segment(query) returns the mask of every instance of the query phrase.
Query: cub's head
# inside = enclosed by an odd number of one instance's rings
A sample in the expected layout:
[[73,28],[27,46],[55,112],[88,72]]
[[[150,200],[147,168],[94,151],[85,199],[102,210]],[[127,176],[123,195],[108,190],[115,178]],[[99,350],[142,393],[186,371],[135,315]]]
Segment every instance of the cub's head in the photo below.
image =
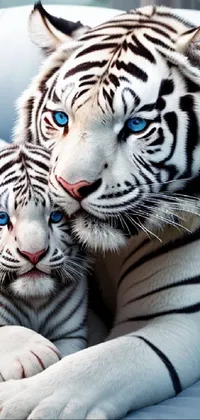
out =
[[84,261],[77,246],[72,240],[68,221],[59,207],[52,203],[48,190],[48,181],[50,152],[45,147],[29,145],[11,145],[0,149],[0,288],[25,299],[46,297],[55,292],[58,286],[77,279],[80,275],[79,270],[84,270]]
[[15,134],[31,142],[41,144],[53,150],[50,180],[50,187],[55,199],[70,216],[76,213],[74,229],[80,239],[93,247],[114,248],[124,243],[125,237],[141,229],[147,232],[165,223],[179,225],[178,211],[193,211],[192,201],[183,197],[186,193],[192,195],[192,187],[190,181],[198,178],[200,166],[200,143],[199,139],[200,113],[200,80],[199,29],[175,16],[172,10],[161,7],[147,7],[119,15],[112,20],[93,29],[83,28],[79,22],[75,27],[69,22],[53,18],[38,3],[32,13],[30,19],[30,30],[33,41],[40,46],[49,56],[45,61],[39,74],[22,97],[20,104],[20,121]]

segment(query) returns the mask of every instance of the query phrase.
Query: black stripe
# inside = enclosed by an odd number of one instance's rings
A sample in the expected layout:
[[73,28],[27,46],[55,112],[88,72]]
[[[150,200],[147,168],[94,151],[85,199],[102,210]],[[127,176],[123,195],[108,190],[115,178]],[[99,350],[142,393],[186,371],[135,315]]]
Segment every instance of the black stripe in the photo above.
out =
[[111,83],[113,83],[114,86],[117,87],[120,85],[119,80],[114,74],[110,73],[109,75],[109,79]]
[[107,64],[107,60],[102,60],[104,61],[98,61],[88,62],[82,63],[71,69],[65,74],[64,78],[66,78],[70,76],[74,75],[79,72],[86,71],[87,71],[96,67],[98,68],[102,68],[103,67]]
[[[194,29],[194,25],[192,24],[182,17],[174,14],[170,12],[171,13],[164,11],[162,11],[158,9],[156,10],[156,14],[160,16],[165,17],[172,19],[173,18],[177,23],[177,21],[182,23],[192,29],[191,30],[192,32]],[[188,31],[187,31],[188,33],[190,32]]]
[[122,38],[122,34],[105,34],[102,36],[100,35],[97,35],[97,37],[100,36],[99,37],[101,36],[101,41],[103,42],[108,41],[121,39]]
[[[115,193],[104,194],[99,197],[98,196],[98,200],[109,199],[114,198],[118,198],[126,195],[133,191],[136,187],[136,185],[132,185],[131,187],[125,190],[119,191]],[[100,205],[97,205],[93,204],[93,207],[99,207],[99,206]],[[100,207],[103,208],[107,208],[107,206],[103,206],[101,205]]]
[[149,29],[149,28],[154,32],[157,34],[161,35],[169,40],[171,40],[173,43],[173,40],[172,40],[170,35],[159,28],[152,25],[150,24],[154,23],[149,21],[146,25],[142,25],[138,24],[134,27],[138,30],[139,29],[143,29],[145,28]]
[[158,318],[164,316],[174,314],[193,314],[199,312],[200,312],[200,302],[195,303],[195,304],[187,306],[181,308],[168,310],[159,312],[157,313],[153,313],[145,315],[143,315],[127,318],[117,323],[117,325],[118,325],[130,322],[142,321],[146,321]]
[[146,104],[142,106],[142,107],[138,109],[138,112],[149,111],[149,112],[155,109],[156,107],[156,103],[148,103],[150,104]]
[[[10,178],[9,178],[1,183],[1,187],[4,186],[8,185],[8,184],[17,182],[19,180],[19,176],[17,175],[15,176],[14,176]],[[20,177],[20,181],[21,183],[21,179]],[[5,176],[4,180],[6,178]]]
[[177,372],[175,368],[171,362],[165,354],[157,347],[144,337],[138,335],[134,337],[136,337],[140,339],[146,343],[157,355],[159,357],[166,367],[169,373],[170,377],[172,381],[173,387],[176,395],[180,393],[182,390],[182,388],[180,380]]
[[76,339],[86,341],[84,342],[88,343],[88,339],[85,337],[81,335],[75,336],[71,336],[67,334],[65,335],[67,336],[63,336],[63,335],[58,337],[54,339],[54,338],[52,339],[51,337],[51,341],[55,344],[55,342],[59,341],[63,339],[69,340],[69,339],[71,340]]
[[[161,146],[164,142],[165,138],[164,136],[162,127],[159,127],[158,132],[158,136],[155,140],[151,142],[147,149],[147,151],[148,153],[150,148],[151,149],[153,147],[157,146]],[[152,162],[151,163],[154,167],[154,163]],[[152,131],[151,129],[151,134],[153,134]],[[144,136],[141,138],[145,138]],[[156,129],[155,127],[155,129],[154,132]],[[150,136],[150,133],[149,134]]]
[[73,294],[75,293],[76,289],[72,287],[67,296],[66,298],[66,295],[62,296],[61,294],[61,298],[52,309],[47,316],[43,321],[40,326],[38,333],[42,333],[43,329],[51,319],[52,318],[54,318],[63,308],[66,305],[67,301],[71,299]]
[[[3,314],[1,311],[0,316],[0,317],[4,317],[2,318],[8,323],[6,324],[10,325],[10,320],[5,316],[7,315],[12,317],[12,325],[13,323],[13,319],[14,319],[17,325],[22,325],[21,321],[19,317],[16,312],[16,308],[14,306],[14,309],[12,304],[12,309],[9,302],[9,300],[8,303],[8,304],[0,302],[0,308],[3,310]],[[6,298],[7,299],[8,301],[7,296]]]
[[32,157],[27,155],[25,156],[27,160],[26,162],[26,166],[34,170],[33,165],[34,164],[38,167],[44,170],[45,172],[45,176],[47,172],[48,175],[49,169],[49,161],[48,164],[41,161],[40,156],[38,153],[38,158],[37,160]]
[[77,58],[87,54],[101,50],[112,49],[116,48],[116,43],[102,43],[100,44],[94,44],[86,48],[77,54],[76,57]]
[[190,234],[184,236],[177,239],[172,242],[169,242],[163,246],[162,246],[158,249],[153,251],[142,257],[135,263],[130,266],[129,267],[122,275],[119,281],[118,286],[119,287],[125,277],[137,268],[147,262],[154,258],[156,258],[166,253],[174,250],[180,247],[185,246],[200,239],[200,229],[197,229],[196,231]]
[[[155,127],[153,127],[149,132],[141,137],[139,138],[142,139],[147,139],[154,134],[154,132],[158,129]],[[163,144],[163,142],[164,138],[163,138],[161,143],[160,142],[161,141],[160,136],[159,138],[155,140],[152,142],[151,142],[150,146],[152,146],[156,144],[162,144]],[[157,142],[159,141],[159,143]],[[149,164],[148,165],[149,167]]]
[[[52,340],[52,336],[48,337],[50,341],[52,341],[59,340],[63,335],[67,336],[68,335],[74,334],[76,333],[86,326],[87,320],[87,313],[86,315],[81,322],[77,327],[67,331],[66,333],[60,333],[62,334],[55,337],[57,338],[53,339]],[[52,330],[51,332],[53,332]]]
[[162,160],[160,161],[163,163],[165,163],[171,159],[174,153],[176,147],[177,141],[178,122],[176,113],[174,112],[169,112],[164,115],[164,119],[166,122],[171,133],[173,137],[173,142],[169,155]]
[[80,81],[88,80],[89,79],[94,77],[94,74],[87,74],[89,75],[84,75],[80,77]]
[[118,38],[118,39],[121,38],[121,34],[114,35],[110,34],[112,35],[106,34],[93,34],[95,35],[88,34],[90,35],[85,35],[80,38],[79,40],[84,41],[90,40],[94,40],[94,41],[99,38],[100,38],[100,42],[101,40],[102,42],[112,40]]
[[191,172],[193,160],[193,153],[195,153],[196,147],[198,143],[199,133],[199,127],[196,113],[194,112],[195,106],[195,104],[193,96],[188,94],[180,98],[180,104],[181,110],[187,113],[188,126],[187,127],[187,150],[185,153],[185,155],[187,159],[187,173],[182,175],[187,177],[191,176]]
[[[54,74],[60,70],[60,65],[58,66],[56,65],[55,67],[50,69],[43,78],[40,83],[38,87],[39,91],[42,93],[42,96],[39,102],[37,112],[36,114],[38,118],[38,112],[40,109],[40,107],[45,96],[47,92],[47,87],[46,85],[49,80]],[[36,119],[37,121],[37,118]]]
[[[56,325],[52,327],[50,325],[49,331],[48,329],[46,333],[45,331],[45,335],[51,340],[51,333],[52,335],[55,329],[57,330],[60,328],[69,321],[79,308],[84,304],[84,301],[86,298],[85,292],[81,297],[77,303],[66,317],[62,318]],[[61,310],[61,308],[58,309],[60,309],[59,313]],[[77,329],[80,329],[80,325],[79,328]],[[64,298],[66,299],[66,297]],[[64,301],[66,302],[66,300]],[[56,314],[57,316],[57,313]],[[65,316],[65,313],[64,314]]]
[[188,79],[189,78],[185,78],[185,81],[188,93],[194,93],[199,92],[200,88],[199,85],[198,85],[194,82],[193,81]]
[[[0,171],[1,169],[1,174],[2,174],[8,170],[10,170],[11,167],[17,163],[19,163],[16,159],[16,161],[11,160],[7,161],[2,167],[1,165]],[[21,165],[21,160],[20,162]],[[6,182],[5,183],[6,185]]]
[[4,259],[9,262],[18,263],[18,260],[14,259],[14,257],[8,256],[5,254],[1,257]]
[[[84,82],[82,82],[79,84],[79,88],[86,86],[88,87],[88,89],[93,85],[97,83],[97,81],[95,80],[88,80]],[[94,76],[93,77],[94,79]]]
[[114,112],[113,107],[113,103],[112,98],[108,93],[104,87],[103,88],[102,92],[106,103],[108,103],[112,112]]
[[159,96],[169,95],[173,93],[174,89],[174,83],[172,79],[163,79],[160,87]]
[[145,38],[154,44],[162,47],[168,51],[174,51],[173,49],[169,47],[170,46],[164,43],[164,42],[157,38],[151,36],[146,33],[144,35]]
[[[137,301],[144,298],[152,295],[156,293],[161,292],[168,289],[178,287],[189,285],[195,285],[200,284],[200,275],[197,275],[197,276],[183,280],[178,281],[171,284],[170,284],[160,287],[157,288],[141,295],[126,302],[126,305]],[[139,282],[139,283],[147,280],[147,281],[155,275],[157,273],[153,273],[151,276],[147,277]],[[134,283],[132,286],[134,287]],[[161,271],[163,270],[158,270]]]
[[132,35],[132,39],[134,43],[134,44],[130,42],[127,45],[128,48],[132,51],[134,55],[138,55],[143,57],[149,61],[150,63],[154,63],[155,65],[156,61],[155,58],[148,48],[147,48],[139,41],[135,35]]
[[[27,150],[29,150],[31,154],[35,155],[35,153],[37,157],[39,156],[43,156],[43,158],[47,160],[48,161],[49,161],[51,154],[50,150],[45,148],[38,145],[37,146],[29,147],[33,145],[28,144],[26,145]],[[34,147],[34,149],[32,148]]]
[[122,69],[131,75],[144,82],[146,82],[148,79],[147,73],[143,70],[131,62],[127,63],[118,60],[116,63],[116,65],[114,61],[111,67],[115,67],[115,65],[118,70],[120,70]]
[[[24,310],[22,307],[20,300],[18,301],[20,302],[16,302],[15,300],[14,306],[16,310],[17,308],[17,312],[18,311],[20,315],[23,315],[25,319],[29,322],[30,322],[30,320],[29,316]],[[24,306],[25,304],[27,308],[30,309],[30,304],[29,304],[24,300],[22,298],[23,304]],[[20,324],[23,325],[23,323]]]
[[4,147],[0,152],[0,156],[1,160],[4,159],[9,156],[10,159],[10,156],[14,155],[15,157],[15,155],[18,150],[18,146],[17,145],[14,147],[7,144],[4,150]]
[[25,128],[26,132],[26,141],[28,142],[32,142],[32,133],[30,127],[31,127],[32,117],[32,112],[34,107],[35,99],[36,98],[32,97],[30,98],[29,98],[25,105],[25,110],[24,114],[26,118]]

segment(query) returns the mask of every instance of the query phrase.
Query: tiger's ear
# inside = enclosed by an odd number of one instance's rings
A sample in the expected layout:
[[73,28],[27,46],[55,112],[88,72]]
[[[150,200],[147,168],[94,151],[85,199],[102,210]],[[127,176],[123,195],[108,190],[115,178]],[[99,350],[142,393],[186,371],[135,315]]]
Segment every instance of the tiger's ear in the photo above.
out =
[[200,29],[199,27],[197,28],[193,28],[188,31],[187,31],[180,35],[176,44],[176,49],[177,51],[182,53],[186,56],[187,56],[191,64],[200,68]]
[[33,43],[40,47],[46,55],[48,55],[57,49],[59,45],[68,41],[76,40],[90,29],[88,26],[84,26],[80,21],[74,22],[53,16],[46,11],[43,7],[40,1],[35,4],[34,8],[31,13],[29,20],[29,31],[30,37]]

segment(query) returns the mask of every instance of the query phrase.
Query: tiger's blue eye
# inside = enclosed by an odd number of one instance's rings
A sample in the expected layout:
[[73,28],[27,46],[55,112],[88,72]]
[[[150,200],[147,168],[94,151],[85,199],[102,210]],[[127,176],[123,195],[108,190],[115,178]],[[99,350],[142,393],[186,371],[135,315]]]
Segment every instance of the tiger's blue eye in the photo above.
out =
[[4,226],[8,224],[9,222],[9,216],[6,212],[0,211],[0,226]]
[[147,121],[145,119],[138,117],[134,117],[136,118],[132,118],[127,121],[127,126],[132,132],[137,133],[141,132],[142,131],[146,128],[147,124]]
[[56,124],[59,126],[63,127],[67,125],[68,123],[68,117],[66,113],[61,111],[54,111],[53,114],[53,118]]
[[63,216],[63,213],[59,210],[55,210],[57,211],[53,211],[50,215],[50,220],[49,218],[50,223],[58,223],[62,220]]

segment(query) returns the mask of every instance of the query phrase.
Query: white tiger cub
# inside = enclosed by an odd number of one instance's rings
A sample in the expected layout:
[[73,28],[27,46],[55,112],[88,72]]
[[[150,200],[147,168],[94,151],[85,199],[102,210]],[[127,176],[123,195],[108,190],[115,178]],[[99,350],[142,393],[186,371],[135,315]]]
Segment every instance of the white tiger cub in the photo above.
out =
[[87,347],[87,286],[85,272],[87,264],[85,256],[78,246],[73,242],[68,221],[63,214],[52,202],[47,188],[50,152],[43,147],[30,145],[18,145],[14,144],[0,149],[0,326],[0,381],[29,377],[43,370],[50,365],[58,361],[61,357]]

